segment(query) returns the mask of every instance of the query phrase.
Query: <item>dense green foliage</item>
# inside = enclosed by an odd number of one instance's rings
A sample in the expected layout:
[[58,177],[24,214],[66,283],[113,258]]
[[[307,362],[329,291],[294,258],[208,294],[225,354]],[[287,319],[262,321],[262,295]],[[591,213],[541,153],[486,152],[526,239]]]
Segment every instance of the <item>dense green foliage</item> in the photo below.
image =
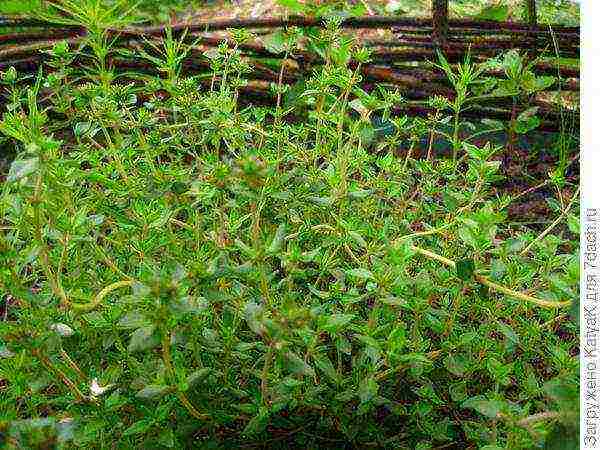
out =
[[[11,69],[0,77],[7,109],[0,124],[0,145],[18,152],[0,192],[0,297],[6,312],[0,324],[0,434],[8,448],[208,448],[352,448],[481,448],[486,449],[573,448],[578,426],[577,326],[560,307],[578,297],[579,263],[576,187],[565,178],[569,157],[564,148],[565,136],[556,138],[557,165],[546,182],[558,196],[547,200],[560,222],[545,230],[508,221],[506,210],[516,199],[499,191],[501,146],[485,140],[494,130],[507,129],[509,135],[529,133],[539,125],[534,110],[508,124],[486,122],[475,132],[459,115],[482,94],[510,97],[535,92],[554,80],[533,75],[516,51],[485,64],[506,71],[506,80],[499,83],[484,78],[483,66],[467,61],[457,69],[439,60],[459,96],[451,106],[439,97],[430,100],[440,113],[424,121],[391,112],[404,103],[400,94],[382,89],[369,94],[358,87],[361,66],[370,56],[330,21],[327,28],[310,36],[326,62],[292,91],[274,83],[278,99],[273,107],[246,106],[239,93],[247,67],[235,48],[223,45],[205,54],[214,71],[206,77],[181,75],[181,60],[189,46],[169,35],[143,55],[163,76],[133,74],[118,79],[106,59],[110,44],[100,27],[90,27],[89,46],[94,63],[83,71],[71,64],[77,51],[62,44],[53,47],[47,68],[29,83]],[[412,154],[422,140],[443,136],[449,158],[413,159]],[[270,36],[282,53],[294,50],[298,29]],[[532,296],[498,293],[498,284]],[[248,35],[239,30],[233,38],[240,44]]]

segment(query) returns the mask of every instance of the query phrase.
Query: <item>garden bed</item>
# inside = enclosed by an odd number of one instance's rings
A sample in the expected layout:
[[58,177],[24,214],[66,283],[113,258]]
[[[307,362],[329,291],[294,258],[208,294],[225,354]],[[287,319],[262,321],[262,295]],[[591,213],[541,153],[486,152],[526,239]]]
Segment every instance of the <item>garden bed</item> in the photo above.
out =
[[[403,73],[391,63],[383,80],[374,60],[387,54],[363,49],[364,40],[388,38],[375,33],[356,39],[339,20],[301,19],[315,26],[252,34],[246,27],[211,36],[200,33],[197,17],[179,16],[176,21],[196,22],[197,34],[186,26],[134,28],[117,9],[108,16],[95,0],[82,3],[63,1],[59,17],[70,30],[42,48],[5,46],[0,89],[0,148],[6,151],[0,194],[0,437],[9,448],[348,448],[565,449],[578,440],[578,294],[579,268],[577,99],[575,79],[544,69],[547,57],[536,62],[524,51],[501,48],[493,55],[471,58],[426,48],[428,63]],[[369,15],[364,21],[393,21]]]

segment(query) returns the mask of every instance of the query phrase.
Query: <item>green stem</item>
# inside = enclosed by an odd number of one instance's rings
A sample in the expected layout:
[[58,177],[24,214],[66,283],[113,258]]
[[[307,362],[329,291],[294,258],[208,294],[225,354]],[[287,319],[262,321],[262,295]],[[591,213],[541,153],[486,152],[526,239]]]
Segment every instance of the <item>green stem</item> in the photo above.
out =
[[[539,299],[534,297],[508,288],[502,285],[493,282],[483,275],[475,274],[474,277],[476,281],[490,289],[494,290],[516,299],[536,304],[542,307],[551,309],[567,307],[571,305],[571,301],[560,302],[556,302]],[[456,268],[456,264],[454,261],[430,251],[412,245],[411,249],[417,253],[428,258],[439,262],[454,269]]]
[[[166,331],[164,331],[162,341],[162,356],[169,379],[173,384],[176,380],[175,371],[172,362],[170,347],[170,334]],[[208,420],[209,416],[201,413],[196,409],[184,393],[178,389],[176,391],[178,399],[193,417],[200,420]]]
[[120,288],[125,287],[133,286],[135,280],[129,279],[116,282],[109,285],[100,291],[90,303],[84,304],[72,303],[71,305],[73,309],[78,310],[84,312],[88,312],[93,310],[97,307],[101,305],[103,299],[112,291]]
[[579,194],[580,189],[579,186],[576,192],[570,202],[564,210],[554,222],[553,222],[539,235],[526,247],[524,248],[520,254],[522,256],[526,254],[536,243],[540,241],[558,225],[568,214]]
[[269,345],[267,352],[265,356],[265,360],[261,374],[261,393],[264,405],[267,405],[268,401],[268,375],[273,355],[273,349],[271,345]]
[[39,254],[39,260],[43,271],[48,281],[53,292],[59,299],[63,306],[68,306],[70,302],[66,294],[57,279],[51,268],[47,246],[43,237],[41,214],[40,208],[43,170],[41,170],[36,182],[34,193],[31,201],[33,208],[33,215],[34,235],[40,249]]
[[459,121],[460,115],[460,105],[457,98],[454,110],[455,110],[454,120],[453,141],[453,162],[456,162],[458,153],[458,150],[460,146],[459,137],[459,129],[460,125]]
[[58,376],[61,380],[69,389],[71,391],[78,402],[83,402],[87,400],[87,399],[75,384],[64,372],[54,365],[52,363],[39,349],[34,349],[32,352],[34,356],[38,358],[42,364],[46,367],[48,371]]

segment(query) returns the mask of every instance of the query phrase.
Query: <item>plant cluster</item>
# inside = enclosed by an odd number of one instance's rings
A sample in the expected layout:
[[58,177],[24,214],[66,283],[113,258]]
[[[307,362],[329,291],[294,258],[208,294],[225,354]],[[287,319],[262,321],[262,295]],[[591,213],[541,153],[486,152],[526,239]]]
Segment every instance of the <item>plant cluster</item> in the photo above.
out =
[[[12,69],[1,74],[6,110],[0,123],[2,144],[19,150],[0,192],[0,296],[4,316],[0,324],[0,437],[8,448],[234,448],[251,443],[258,448],[433,448],[448,445],[489,450],[567,447],[578,438],[578,396],[577,325],[569,320],[569,304],[577,299],[579,277],[577,195],[567,180],[556,186],[559,198],[551,201],[559,219],[542,231],[509,223],[506,211],[515,198],[497,192],[502,147],[464,133],[473,127],[459,115],[477,86],[506,90],[509,97],[536,88],[512,52],[504,58],[509,89],[487,83],[480,66],[468,60],[456,70],[440,60],[457,94],[448,117],[448,100],[432,99],[438,113],[425,121],[398,114],[404,103],[398,92],[361,90],[361,67],[371,56],[331,20],[321,32],[307,35],[325,62],[293,90],[274,82],[275,106],[247,105],[240,93],[248,67],[236,48],[248,39],[249,32],[233,32],[233,42],[203,55],[213,71],[205,76],[182,76],[181,63],[191,44],[168,33],[159,45],[149,45],[142,55],[161,75],[130,74],[117,78],[106,55],[118,51],[98,27],[89,36],[91,66],[82,72],[71,63],[83,51],[61,43],[50,50],[48,67],[31,82]],[[415,159],[413,151],[422,140],[438,136],[448,137],[455,158]],[[270,45],[293,54],[299,33],[292,29],[271,39]],[[530,132],[533,114],[507,125],[516,132]]]

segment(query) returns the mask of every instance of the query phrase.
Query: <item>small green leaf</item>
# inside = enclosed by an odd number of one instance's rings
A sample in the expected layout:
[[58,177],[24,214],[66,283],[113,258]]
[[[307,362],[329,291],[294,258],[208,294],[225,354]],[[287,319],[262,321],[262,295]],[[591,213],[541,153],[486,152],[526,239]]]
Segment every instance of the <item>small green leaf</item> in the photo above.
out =
[[447,370],[453,374],[457,376],[461,377],[465,376],[467,363],[466,358],[462,355],[449,355],[444,359],[444,364]]
[[59,421],[56,426],[57,430],[57,442],[63,444],[74,439],[77,422],[69,417],[68,419],[64,419]]
[[151,327],[151,322],[140,312],[135,310],[127,313],[121,318],[117,324],[119,328],[126,329],[134,329],[144,327]]
[[301,375],[306,376],[314,377],[315,373],[313,368],[304,361],[305,360],[292,352],[288,352],[286,355],[287,367],[290,372]]
[[544,90],[550,87],[556,82],[556,78],[553,76],[537,76],[539,77],[535,77],[535,79],[533,89],[529,89],[532,91],[539,91]]
[[170,387],[165,385],[156,385],[152,384],[146,386],[142,389],[136,393],[136,398],[144,400],[156,400],[162,397],[170,391]]
[[348,193],[348,196],[353,199],[360,199],[365,198],[371,195],[376,191],[372,189],[367,189],[369,190],[355,190]]
[[197,370],[191,374],[186,378],[186,384],[188,388],[192,388],[198,385],[202,381],[211,373],[211,369],[207,368],[204,368]]
[[347,275],[360,279],[364,279],[365,280],[370,279],[374,279],[373,275],[369,270],[361,268],[355,268],[357,269],[353,269],[346,271]]
[[479,397],[473,397],[473,398],[466,400],[462,405],[463,408],[468,408],[473,409],[485,416],[491,418],[497,418],[502,409],[502,403],[498,401],[494,400],[489,400]]
[[235,244],[238,249],[245,255],[253,259],[256,255],[256,251],[251,247],[245,243],[240,239],[235,239]]
[[175,436],[172,429],[170,428],[166,428],[161,431],[158,438],[158,443],[163,446],[169,448],[174,448],[175,446]]
[[348,12],[353,17],[360,17],[365,16],[368,12],[366,5],[362,3],[357,3],[350,8]]
[[321,329],[328,332],[333,334],[338,332],[342,330],[353,320],[355,316],[351,314],[333,314],[326,317],[321,320]]
[[524,111],[518,115],[515,127],[515,131],[520,134],[524,134],[536,128],[541,124],[541,120],[536,115],[540,107],[534,107],[528,109]]
[[317,368],[323,372],[331,381],[336,382],[338,381],[338,374],[332,362],[329,357],[325,354],[317,354],[313,355],[313,359]]
[[96,134],[97,130],[91,122],[79,122],[74,125],[74,133],[76,137],[80,137],[87,134],[90,134],[90,138],[91,137]]
[[326,291],[322,291],[317,289],[313,286],[309,284],[308,283],[307,287],[309,291],[310,292],[319,298],[323,299],[327,299],[331,297],[330,293]]
[[278,227],[274,237],[267,251],[268,254],[276,254],[281,248],[285,238],[286,227],[286,223],[281,223]]
[[462,259],[456,262],[456,269],[457,275],[460,279],[464,281],[468,281],[472,279],[474,274],[475,267],[474,260],[469,258],[470,259]]
[[336,342],[336,348],[339,352],[347,355],[351,355],[352,351],[352,347],[350,342],[346,337],[342,335],[338,335]]
[[498,325],[499,330],[503,333],[507,340],[510,345],[513,346],[518,345],[520,341],[519,342],[519,337],[516,333],[513,328],[506,324],[502,322],[501,321]]
[[361,247],[363,248],[367,248],[368,244],[367,243],[364,239],[358,232],[354,231],[349,231],[348,234],[352,239],[354,241]]
[[500,130],[504,129],[504,124],[503,122],[499,120],[483,118],[480,122],[485,125],[491,130]]
[[244,309],[244,317],[250,329],[260,336],[266,333],[266,328],[264,324],[263,313],[264,315],[264,307],[254,302],[248,302]]
[[576,298],[572,303],[569,314],[577,326],[578,328],[580,325],[580,299],[581,298],[577,297]]
[[507,364],[502,361],[500,361],[493,357],[487,358],[486,366],[489,372],[494,379],[501,385],[506,386],[510,384],[510,375],[513,369],[513,364]]
[[569,214],[567,218],[567,223],[570,231],[574,234],[579,235],[580,233],[580,222],[579,217],[573,214]]
[[135,330],[132,334],[130,341],[128,345],[128,352],[133,353],[144,351],[151,349],[155,347],[160,344],[160,339],[156,331],[154,326],[145,326]]
[[498,259],[493,259],[491,263],[491,270],[490,275],[492,279],[499,282],[507,271],[508,268],[504,262]]
[[451,399],[455,402],[460,402],[464,400],[467,396],[467,390],[465,381],[461,381],[461,382],[450,385],[449,390],[450,395]]
[[7,348],[7,346],[3,344],[0,344],[0,358],[11,358],[15,356],[15,354]]
[[366,116],[367,115],[369,110],[364,106],[360,99],[356,98],[348,103],[348,105],[362,116]]
[[149,430],[153,423],[152,419],[145,419],[147,420],[142,420],[134,423],[128,428],[123,432],[123,436],[129,436],[142,434]]
[[262,408],[258,415],[252,418],[247,424],[242,433],[245,436],[253,436],[262,432],[265,430],[269,422],[270,415],[268,410]]
[[171,184],[171,191],[175,193],[176,194],[180,195],[186,192],[188,189],[186,184],[181,182],[175,182]]
[[[17,13],[26,12],[31,5],[26,2],[28,1],[20,0],[4,0],[2,7],[2,13]],[[6,84],[10,84],[14,83],[17,79],[18,75],[16,70],[14,66],[10,66],[6,71],[0,73],[0,80]],[[11,10],[10,5],[14,5],[15,10]]]
[[380,298],[378,301],[386,305],[398,307],[406,305],[406,300],[393,296],[387,296],[389,297]]
[[360,383],[358,393],[361,403],[365,403],[373,399],[377,395],[379,390],[379,386],[376,380],[372,377],[364,378]]
[[276,54],[285,52],[286,47],[286,39],[283,31],[279,30],[274,33],[262,37],[262,41],[263,41],[267,50],[271,52]]
[[153,221],[148,225],[149,228],[154,229],[159,229],[164,227],[171,217],[172,212],[168,210],[162,213],[160,217]]
[[575,402],[579,396],[577,387],[559,378],[555,378],[546,382],[543,387],[544,391],[548,397],[558,402]]
[[173,313],[178,314],[190,314],[199,313],[207,309],[207,301],[203,297],[187,296],[188,295],[174,298],[169,304],[169,308]]
[[15,160],[11,165],[9,171],[6,181],[9,182],[14,182],[19,180],[33,173],[38,170],[39,164],[39,158],[35,157],[34,158],[24,159],[26,160],[19,159]]
[[391,331],[388,337],[387,341],[389,348],[391,352],[395,353],[403,351],[406,346],[407,342],[406,331],[405,326],[398,326],[393,330]]
[[312,196],[314,197],[309,197],[309,200],[321,206],[326,206],[328,207],[333,205],[334,204],[334,200],[332,198],[328,197],[318,197]]
[[74,334],[74,330],[69,326],[65,324],[61,323],[57,323],[50,325],[50,329],[62,337],[69,337],[73,335]]

